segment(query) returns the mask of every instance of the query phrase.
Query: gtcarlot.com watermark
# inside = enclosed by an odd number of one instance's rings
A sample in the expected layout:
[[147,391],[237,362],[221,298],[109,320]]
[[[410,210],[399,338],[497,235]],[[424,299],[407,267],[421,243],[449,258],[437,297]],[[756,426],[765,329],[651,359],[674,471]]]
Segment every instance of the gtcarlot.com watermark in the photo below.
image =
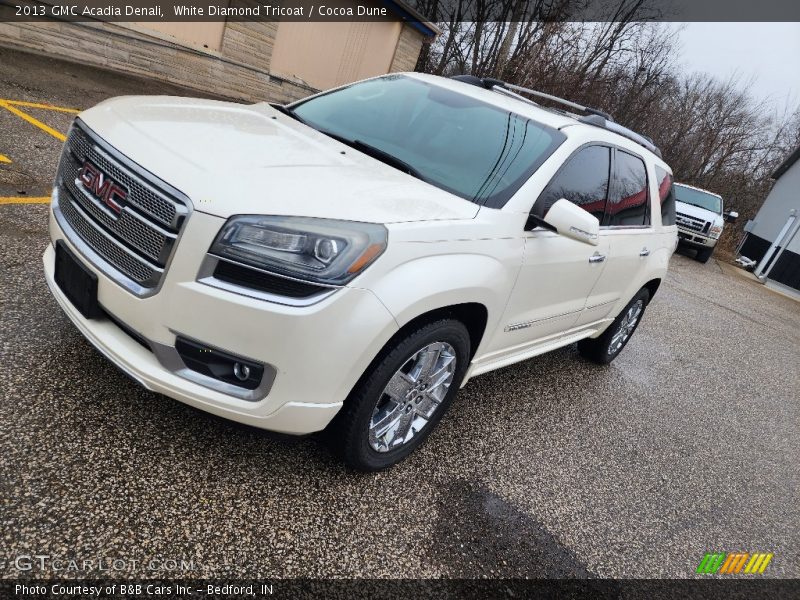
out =
[[12,570],[27,574],[40,573],[78,573],[88,575],[100,576],[104,574],[123,573],[129,574],[147,572],[158,572],[185,573],[199,571],[201,567],[196,560],[183,557],[177,558],[154,557],[145,559],[113,558],[100,556],[88,558],[77,558],[46,554],[19,554],[11,559],[8,563]]

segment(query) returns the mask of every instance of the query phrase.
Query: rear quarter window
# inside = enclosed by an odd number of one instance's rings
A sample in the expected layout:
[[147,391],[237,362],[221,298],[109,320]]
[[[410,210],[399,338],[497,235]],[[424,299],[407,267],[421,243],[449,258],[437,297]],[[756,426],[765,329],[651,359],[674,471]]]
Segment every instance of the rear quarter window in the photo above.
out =
[[675,198],[672,175],[657,165],[655,168],[658,186],[658,190],[661,208],[661,218],[663,226],[668,226],[675,225],[676,221],[675,212]]

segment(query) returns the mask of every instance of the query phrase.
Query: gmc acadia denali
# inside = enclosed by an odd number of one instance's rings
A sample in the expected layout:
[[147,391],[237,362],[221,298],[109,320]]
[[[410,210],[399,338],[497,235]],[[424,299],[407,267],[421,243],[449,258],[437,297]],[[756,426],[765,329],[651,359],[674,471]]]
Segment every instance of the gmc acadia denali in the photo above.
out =
[[[68,134],[52,195],[49,245],[43,257],[47,283],[65,313],[97,349],[144,387],[229,419],[293,435],[325,431],[348,465],[375,471],[398,462],[423,443],[468,378],[577,342],[581,354],[598,363],[610,363],[628,342],[664,276],[677,241],[671,172],[652,143],[599,111],[498,81],[465,76],[449,79],[417,74],[398,74],[362,81],[288,105],[250,105],[171,97],[124,97],[108,100],[80,114]],[[528,97],[544,97],[571,110],[544,108]]]

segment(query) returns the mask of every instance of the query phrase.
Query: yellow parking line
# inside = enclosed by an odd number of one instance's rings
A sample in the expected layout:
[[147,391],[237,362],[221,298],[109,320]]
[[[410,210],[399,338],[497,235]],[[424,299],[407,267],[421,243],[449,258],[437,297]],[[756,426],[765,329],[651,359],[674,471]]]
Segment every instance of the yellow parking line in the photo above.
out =
[[12,162],[7,156],[0,154],[0,163],[10,163]]
[[62,112],[78,114],[81,110],[69,108],[56,106],[42,103],[38,103],[5,99],[0,99],[0,101],[13,105],[31,108],[37,108]]
[[28,122],[51,135],[63,143],[66,139],[66,136],[17,108],[11,105],[6,101],[0,99],[0,107],[4,108]]
[[51,201],[51,197],[26,197],[0,197],[0,205],[11,204],[45,204]]

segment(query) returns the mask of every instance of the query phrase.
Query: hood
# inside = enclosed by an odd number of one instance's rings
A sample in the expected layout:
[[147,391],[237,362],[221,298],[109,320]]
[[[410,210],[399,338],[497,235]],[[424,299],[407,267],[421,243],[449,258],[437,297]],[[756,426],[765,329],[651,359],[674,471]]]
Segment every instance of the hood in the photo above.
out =
[[267,104],[246,105],[208,100],[157,96],[143,97],[131,96],[108,100],[78,115],[86,125],[123,154],[184,193],[192,200],[195,210],[223,217],[239,214],[255,214],[318,217],[381,223],[474,218],[479,206],[410,176],[332,139],[277,111]]
[[693,205],[682,202],[676,199],[675,204],[676,208],[676,212],[707,221],[710,221],[714,225],[722,226],[724,222],[723,216],[715,212]]

